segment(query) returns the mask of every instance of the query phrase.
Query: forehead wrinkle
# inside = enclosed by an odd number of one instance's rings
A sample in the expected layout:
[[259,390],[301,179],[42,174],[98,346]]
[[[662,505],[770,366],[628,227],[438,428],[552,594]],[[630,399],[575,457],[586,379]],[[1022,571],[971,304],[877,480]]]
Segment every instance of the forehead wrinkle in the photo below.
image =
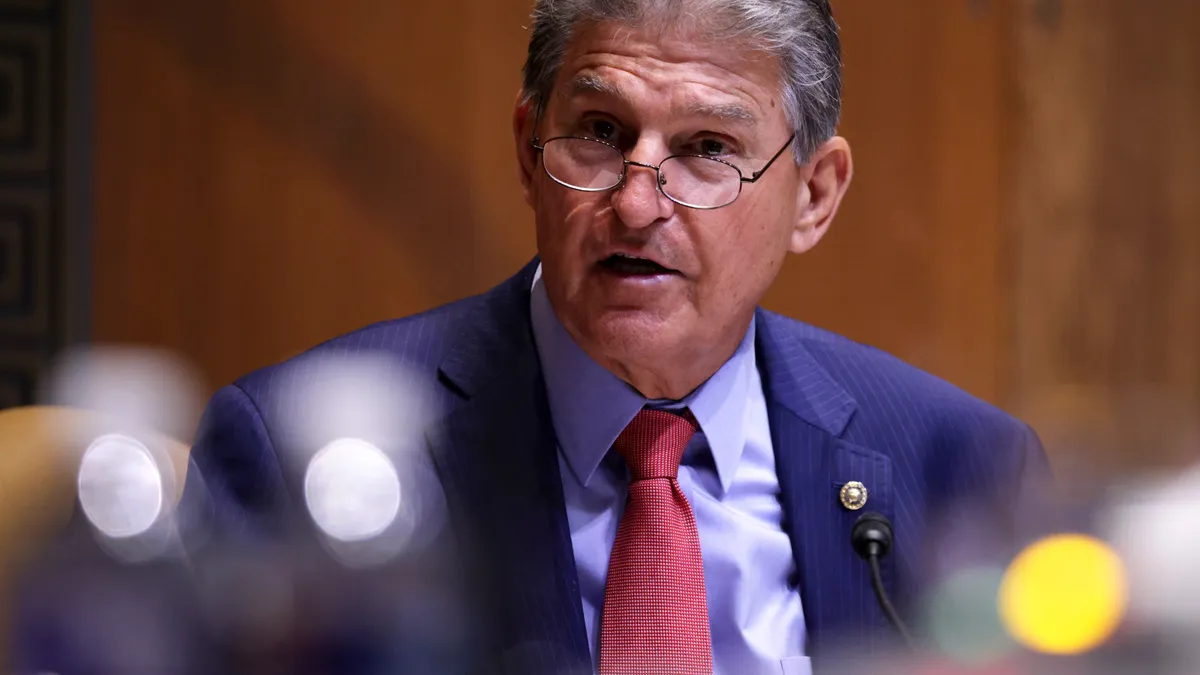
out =
[[757,122],[757,117],[748,107],[735,103],[713,103],[693,98],[685,101],[683,108],[684,114],[690,117],[709,117],[728,123],[733,123],[746,126],[754,126]]
[[[681,108],[682,114],[689,117],[709,117],[723,122],[749,126],[754,126],[758,121],[757,115],[748,107],[739,103],[729,102],[714,102],[706,101],[693,95],[688,95],[682,103]],[[574,77],[561,94],[567,99],[584,95],[602,95],[625,102],[631,101],[631,97],[618,85],[596,73],[582,73]]]
[[[772,81],[768,86],[774,93],[779,79],[778,66],[773,56],[730,41],[713,42],[703,39],[673,23],[673,30],[656,31],[650,26],[620,22],[588,21],[574,36],[561,65],[575,64],[580,74],[586,73],[589,77],[577,77],[583,93],[616,94],[617,85],[596,71],[607,68],[627,71],[640,78],[647,74],[663,81],[670,89],[695,75],[726,84],[714,86],[724,94],[736,93],[753,99],[756,108],[760,102],[746,90],[753,79],[751,71],[759,71],[766,63]],[[646,73],[635,73],[630,67],[635,64]],[[713,83],[698,82],[703,86],[714,87]],[[570,87],[564,87],[563,94],[571,94]],[[695,71],[688,75],[687,68]]]

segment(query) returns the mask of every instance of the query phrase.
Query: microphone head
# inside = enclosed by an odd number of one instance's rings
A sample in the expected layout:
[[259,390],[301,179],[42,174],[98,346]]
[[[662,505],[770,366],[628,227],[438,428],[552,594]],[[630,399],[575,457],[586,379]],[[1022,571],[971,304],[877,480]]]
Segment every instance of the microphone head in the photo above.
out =
[[854,524],[851,535],[852,545],[857,554],[865,560],[874,555],[883,558],[888,554],[892,545],[893,537],[893,530],[890,521],[880,513],[868,512],[860,516]]

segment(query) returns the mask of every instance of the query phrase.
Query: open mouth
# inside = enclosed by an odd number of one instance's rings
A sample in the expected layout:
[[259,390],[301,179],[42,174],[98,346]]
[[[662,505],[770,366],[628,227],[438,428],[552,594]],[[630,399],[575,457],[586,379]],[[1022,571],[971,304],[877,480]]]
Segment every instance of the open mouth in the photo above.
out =
[[678,273],[677,271],[663,266],[652,260],[621,254],[614,254],[599,262],[600,267],[610,272],[624,276],[653,276]]

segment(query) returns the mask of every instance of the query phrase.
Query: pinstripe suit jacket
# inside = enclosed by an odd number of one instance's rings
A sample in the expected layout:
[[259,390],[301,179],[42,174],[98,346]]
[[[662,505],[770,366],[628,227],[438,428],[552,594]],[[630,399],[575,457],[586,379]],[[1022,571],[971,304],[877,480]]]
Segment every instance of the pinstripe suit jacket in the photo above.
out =
[[[530,290],[536,259],[516,276],[488,292],[412,317],[376,324],[324,344],[284,364],[257,371],[220,390],[211,401],[193,450],[194,462],[226,527],[268,530],[301,492],[299,467],[287,466],[288,425],[297,413],[278,395],[302,379],[306,361],[321,355],[382,352],[408,364],[437,410],[436,433],[424,434],[456,532],[472,532],[470,546],[483,565],[490,628],[486,652],[501,659],[500,670],[527,673],[587,673],[590,663],[552,426],[529,320]],[[866,565],[853,553],[848,536],[857,514],[840,505],[838,489],[849,480],[862,481],[869,489],[868,509],[883,513],[895,523],[896,547],[884,566],[885,581],[902,607],[914,602],[930,575],[924,548],[934,534],[936,516],[985,507],[1003,519],[1013,510],[1028,479],[1045,472],[1044,456],[1035,435],[1026,425],[949,385],[872,348],[761,309],[756,313],[756,348],[767,402],[787,532],[791,539],[811,655],[818,673],[830,666],[839,644],[849,644],[860,654],[888,646],[887,627],[873,597]]]

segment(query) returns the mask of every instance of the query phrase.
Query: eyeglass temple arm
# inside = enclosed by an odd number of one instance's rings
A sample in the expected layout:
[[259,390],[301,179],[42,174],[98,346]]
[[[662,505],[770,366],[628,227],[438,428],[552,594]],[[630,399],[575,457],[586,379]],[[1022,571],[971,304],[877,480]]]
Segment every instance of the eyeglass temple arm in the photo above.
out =
[[741,182],[746,183],[755,183],[770,167],[792,144],[795,139],[796,135],[793,133],[785,144],[775,154],[762,168],[752,174],[750,178],[741,177]]

